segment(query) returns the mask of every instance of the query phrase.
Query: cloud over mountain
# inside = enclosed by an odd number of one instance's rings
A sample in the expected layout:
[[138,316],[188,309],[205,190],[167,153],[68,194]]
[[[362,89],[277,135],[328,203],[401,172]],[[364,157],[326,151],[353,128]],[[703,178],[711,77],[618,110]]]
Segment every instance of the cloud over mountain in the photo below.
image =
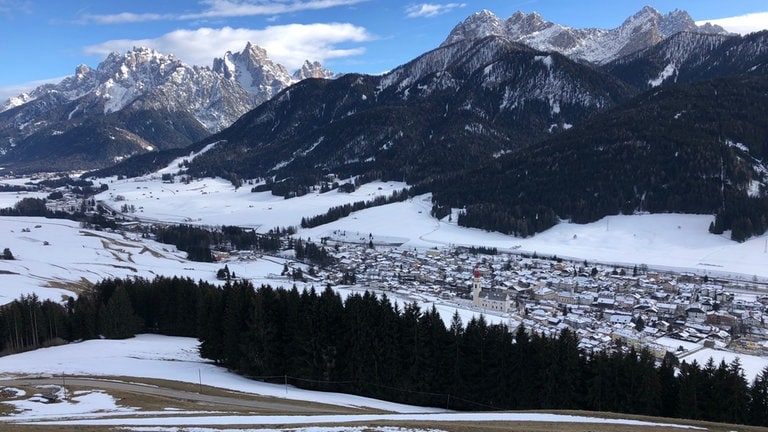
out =
[[159,51],[173,54],[187,63],[197,65],[209,65],[223,50],[235,51],[241,49],[250,40],[269,51],[271,58],[291,69],[298,69],[308,57],[324,63],[327,59],[352,56],[363,53],[365,48],[352,46],[342,48],[342,45],[358,43],[370,40],[374,37],[364,28],[347,23],[294,24],[270,26],[260,30],[227,27],[219,28],[201,28],[194,30],[177,30],[152,39],[117,39],[86,47],[85,53],[106,56],[112,52],[126,52],[137,46],[150,46]]

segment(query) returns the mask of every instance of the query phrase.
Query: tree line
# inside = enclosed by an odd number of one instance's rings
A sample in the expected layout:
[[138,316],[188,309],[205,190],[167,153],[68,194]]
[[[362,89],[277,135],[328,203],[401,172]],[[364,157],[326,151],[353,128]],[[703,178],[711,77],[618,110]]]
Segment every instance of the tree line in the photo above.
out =
[[[54,219],[66,219],[76,221],[89,226],[92,226],[97,229],[105,228],[109,228],[113,229],[117,228],[116,221],[109,217],[105,209],[95,203],[94,199],[83,199],[79,208],[70,208],[71,212],[47,209],[47,199],[26,197],[15,203],[13,207],[9,207],[0,209],[0,216],[11,216],[42,217]],[[95,212],[90,212],[91,209],[95,209]]]
[[277,289],[263,285],[257,288],[246,281],[231,281],[222,287],[182,278],[158,277],[154,279],[106,279],[64,305],[28,295],[0,308],[0,351],[6,354],[58,342],[104,337],[127,338],[141,332],[199,338],[201,356],[253,379],[290,383],[308,389],[346,392],[398,402],[463,410],[516,409],[582,409],[763,425],[768,425],[768,368],[748,384],[740,362],[679,363],[669,354],[659,364],[650,353],[619,346],[596,354],[580,350],[577,334],[567,329],[552,337],[527,332],[522,326],[513,334],[502,324],[490,324],[481,316],[464,323],[457,313],[447,325],[435,309],[423,311],[415,303],[399,306],[384,295],[352,294],[344,300],[328,286],[321,293],[311,289]]
[[211,229],[183,224],[181,225],[157,226],[153,229],[156,240],[162,243],[175,245],[179,250],[187,252],[187,258],[194,261],[203,262],[213,262],[211,246],[229,244],[233,249],[244,250],[255,249],[270,252],[279,251],[282,245],[282,239],[287,231],[275,229],[265,234],[256,233],[255,230],[248,230],[235,226],[223,226],[218,229]]

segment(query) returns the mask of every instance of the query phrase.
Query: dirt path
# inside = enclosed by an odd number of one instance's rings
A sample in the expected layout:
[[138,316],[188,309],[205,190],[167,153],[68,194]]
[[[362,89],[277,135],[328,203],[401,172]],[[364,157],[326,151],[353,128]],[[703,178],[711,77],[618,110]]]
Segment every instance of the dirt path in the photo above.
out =
[[245,409],[257,411],[278,412],[290,414],[348,414],[352,412],[363,412],[367,410],[319,404],[250,395],[243,395],[243,397],[214,395],[160,387],[152,385],[111,380],[104,380],[92,378],[83,378],[67,377],[65,378],[32,378],[1,380],[0,385],[7,387],[31,387],[45,385],[54,385],[68,387],[78,387],[92,389],[109,390],[161,397],[183,401],[199,402],[214,406]]

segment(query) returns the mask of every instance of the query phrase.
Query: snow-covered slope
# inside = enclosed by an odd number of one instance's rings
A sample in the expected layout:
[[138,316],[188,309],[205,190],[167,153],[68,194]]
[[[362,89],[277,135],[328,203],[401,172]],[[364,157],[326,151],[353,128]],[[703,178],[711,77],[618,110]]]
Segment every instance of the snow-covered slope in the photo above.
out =
[[[127,340],[89,340],[81,343],[43,349],[0,358],[0,370],[11,375],[75,375],[156,378],[223,388],[244,393],[274,397],[276,401],[289,399],[356,408],[368,407],[383,412],[374,414],[303,415],[243,413],[239,414],[172,408],[173,402],[164,410],[140,410],[130,406],[131,400],[114,399],[106,393],[85,388],[63,396],[57,403],[41,403],[42,398],[26,394],[20,389],[5,387],[8,394],[4,402],[18,411],[0,419],[0,423],[12,429],[14,424],[44,423],[50,428],[68,426],[77,429],[77,425],[107,429],[168,431],[212,431],[225,430],[275,432],[287,430],[309,432],[345,432],[378,431],[382,432],[429,431],[454,429],[456,424],[468,422],[501,422],[605,424],[640,426],[651,426],[651,430],[686,429],[684,425],[633,420],[614,416],[610,418],[543,413],[480,413],[450,412],[437,408],[410,406],[345,394],[304,390],[289,386],[261,382],[244,378],[203,360],[196,352],[198,341],[191,338],[170,337],[146,334]],[[431,424],[430,429],[398,427],[399,422]],[[242,429],[244,424],[259,428]]]
[[478,39],[489,35],[504,36],[513,41],[522,43],[539,50],[559,52],[575,60],[604,64],[612,60],[653,45],[674,34],[684,31],[718,34],[727,33],[721,27],[711,25],[697,26],[686,12],[677,10],[664,15],[653,8],[646,6],[636,14],[630,17],[619,27],[612,29],[577,29],[546,21],[537,13],[526,14],[518,11],[507,19],[502,19],[487,10],[473,14],[453,29],[442,45],[447,45],[465,39]]

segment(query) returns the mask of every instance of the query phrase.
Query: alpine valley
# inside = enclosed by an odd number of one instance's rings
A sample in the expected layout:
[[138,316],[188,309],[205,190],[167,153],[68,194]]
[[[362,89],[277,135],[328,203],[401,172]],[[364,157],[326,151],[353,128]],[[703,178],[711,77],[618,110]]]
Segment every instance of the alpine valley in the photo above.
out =
[[743,240],[768,229],[765,158],[768,153],[768,120],[760,109],[768,104],[768,31],[738,37],[712,25],[697,26],[683,10],[664,15],[647,6],[614,29],[575,29],[545,21],[540,15],[519,13],[503,20],[488,11],[477,12],[455,27],[440,46],[387,73],[378,76],[351,74],[336,77],[314,62],[292,76],[250,43],[242,53],[228,53],[210,68],[188,67],[173,57],[139,47],[123,55],[112,54],[95,70],[79,66],[76,75],[8,102],[0,113],[1,162],[6,171],[97,169],[86,176],[139,175],[155,171],[179,157],[211,148],[179,167],[179,173],[194,177],[221,176],[240,186],[247,180],[286,198],[301,195],[331,179],[355,177],[358,183],[373,179],[406,181],[412,193],[433,193],[433,214],[439,217],[461,207],[458,223],[525,237],[544,230],[564,219],[587,223],[612,214],[679,212],[717,215],[709,231],[720,233],[731,229],[733,239]]

